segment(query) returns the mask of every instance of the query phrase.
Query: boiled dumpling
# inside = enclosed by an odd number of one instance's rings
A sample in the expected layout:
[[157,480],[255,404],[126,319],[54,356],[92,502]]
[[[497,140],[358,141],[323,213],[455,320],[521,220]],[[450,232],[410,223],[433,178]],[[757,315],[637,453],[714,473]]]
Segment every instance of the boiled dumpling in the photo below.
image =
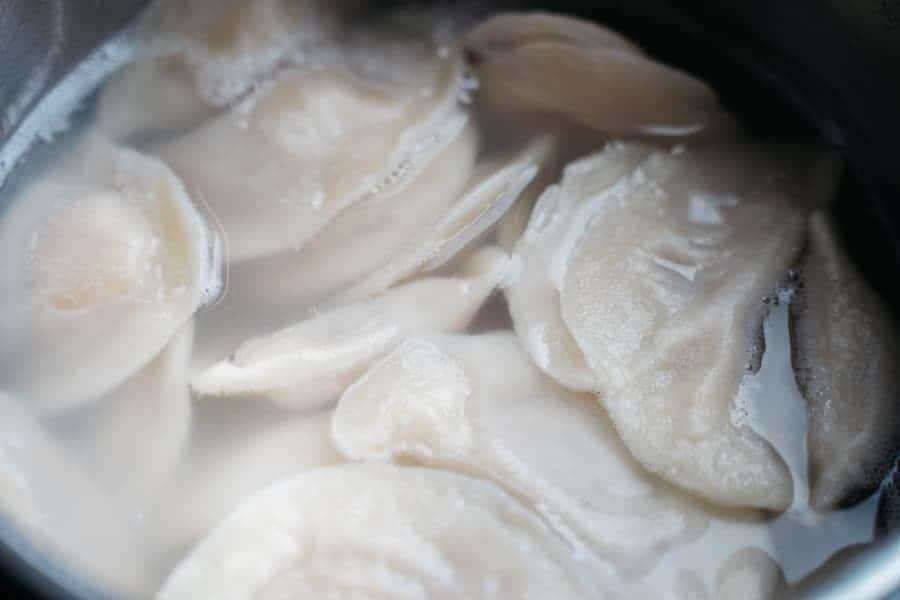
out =
[[[460,193],[472,167],[477,149],[477,138],[474,126],[469,123],[411,183],[407,189],[387,199],[371,198],[348,207],[327,224],[300,250],[243,262],[231,267],[228,279],[228,293],[215,309],[198,316],[198,336],[201,340],[193,356],[194,369],[206,369],[245,340],[279,329],[302,318],[308,310],[357,282],[384,263],[430,219],[441,213]],[[344,292],[341,297],[349,303],[361,300],[371,295],[371,290],[357,287],[360,293],[356,297]],[[248,304],[255,306],[258,310],[246,311]]]
[[[725,567],[719,559],[745,546],[772,552],[767,526],[758,511],[722,511],[684,495],[644,471],[623,446],[605,414],[590,396],[565,391],[540,374],[510,334],[494,333],[479,336],[435,335],[412,339],[367,372],[342,397],[331,421],[335,444],[348,458],[411,462],[463,472],[494,481],[545,516],[566,539],[616,568],[615,588],[623,593],[638,572],[649,578],[661,598],[677,597],[662,592],[677,585],[678,575],[690,566],[702,586],[711,587],[718,571]],[[634,597],[649,597],[644,589]]]
[[[342,462],[342,458],[333,447],[329,432],[330,412],[287,417],[277,414],[260,414],[258,409],[253,417],[239,412],[206,420],[208,428],[201,428],[191,450],[147,517],[147,532],[165,559],[182,552],[204,535],[249,496],[274,482],[310,469]],[[215,423],[215,430],[210,433],[210,423]]]
[[187,324],[172,340],[163,352],[135,376],[100,399],[96,405],[70,415],[51,424],[51,429],[80,458],[87,469],[105,488],[128,504],[140,506],[154,498],[171,474],[186,445],[191,423],[191,400],[188,385],[188,369],[193,340],[193,325]]
[[423,54],[418,73],[412,73],[405,84],[365,77],[342,65],[334,64],[312,69],[285,69],[240,105],[156,150],[209,205],[224,229],[229,246],[229,259],[236,262],[300,248],[340,211],[360,200],[388,201],[392,194],[402,191],[460,131],[466,115],[457,107],[462,65],[456,55],[438,56],[437,50]]
[[141,369],[166,345],[174,334],[215,291],[218,284],[212,249],[215,242],[178,179],[165,165],[150,157],[114,145],[94,134],[73,150],[73,158],[44,179],[23,189],[0,224],[0,247],[5,258],[0,266],[0,333],[6,350],[0,358],[0,368],[4,383],[43,412],[58,412],[102,395]]
[[686,74],[651,60],[623,38],[598,26],[571,18],[539,13],[510,13],[494,16],[467,34],[462,42],[480,80],[479,98],[499,107],[550,113],[608,135],[687,136],[720,136],[734,129],[733,120],[719,107],[714,93],[703,83]]
[[784,509],[791,499],[790,475],[774,450],[747,427],[732,419],[736,389],[752,362],[762,303],[800,253],[806,214],[825,199],[807,196],[811,189],[824,192],[829,186],[803,186],[810,175],[822,172],[820,156],[801,150],[747,147],[732,145],[670,154],[637,144],[611,144],[602,152],[568,166],[560,184],[545,191],[515,252],[523,259],[523,277],[507,291],[518,334],[542,368],[568,386],[596,391],[629,449],[649,470],[688,490],[721,504]]
[[285,62],[302,63],[312,49],[337,36],[341,29],[341,14],[345,2],[316,3],[292,0],[170,0],[155,3],[141,22],[137,34],[138,57],[135,63],[126,66],[105,85],[98,100],[98,123],[106,133],[121,138],[133,135],[190,127],[248,92]]
[[626,573],[649,570],[671,546],[693,540],[705,529],[709,516],[698,504],[665,484],[656,482],[628,453],[593,396],[566,391],[542,374],[510,333],[494,333],[476,336],[436,335],[410,339],[365,374],[342,395],[331,424],[336,445],[347,458],[358,460],[400,460],[460,471],[496,482],[569,532]]
[[468,245],[494,226],[520,196],[532,183],[552,148],[552,141],[548,138],[540,138],[530,143],[513,157],[502,157],[487,161],[476,169],[461,196],[438,216],[431,215],[431,221],[413,231],[391,258],[380,268],[357,284],[337,295],[331,302],[344,302],[361,296],[374,295],[422,271],[434,271],[453,259]]
[[278,404],[292,409],[312,410],[334,402],[343,390],[373,362],[398,345],[410,334],[426,331],[458,331],[465,328],[505,274],[509,256],[495,248],[487,248],[472,256],[460,277],[420,279],[393,289],[373,299],[334,309],[266,337],[245,342],[230,359],[217,364],[192,379],[191,385],[196,392],[206,395],[264,395]]
[[568,251],[579,232],[573,230],[572,223],[585,199],[612,187],[645,159],[649,149],[640,145],[623,146],[615,143],[609,145],[605,151],[606,160],[598,160],[593,164],[582,160],[567,169],[562,184],[546,188],[532,212],[528,226],[514,247],[514,255],[523,262],[519,277],[506,291],[510,311],[520,341],[541,369],[568,388],[578,391],[596,391],[600,388],[581,351],[562,319],[559,296],[561,273],[564,269]]
[[818,510],[831,510],[853,492],[870,491],[882,479],[893,461],[896,451],[896,433],[900,418],[896,403],[900,393],[900,358],[895,347],[897,326],[888,309],[845,255],[827,214],[819,211],[810,218],[810,249],[802,264],[805,285],[796,321],[798,382],[808,402],[810,415],[808,445],[812,486],[811,505]]
[[[51,560],[55,568],[92,587],[99,586],[104,592],[131,597],[145,597],[151,586],[148,574],[143,570],[138,543],[126,516],[111,497],[100,490],[91,479],[74,464],[33,418],[12,399],[0,392],[0,510],[4,523],[4,541],[24,556],[37,556]],[[10,529],[16,535],[9,538]]]
[[209,536],[175,569],[157,596],[161,600],[208,598],[335,598],[370,597],[425,599],[473,598],[569,599],[605,597],[605,590],[594,588],[584,577],[582,562],[541,520],[491,484],[448,472],[384,465],[348,465],[310,471],[266,489],[247,501]]

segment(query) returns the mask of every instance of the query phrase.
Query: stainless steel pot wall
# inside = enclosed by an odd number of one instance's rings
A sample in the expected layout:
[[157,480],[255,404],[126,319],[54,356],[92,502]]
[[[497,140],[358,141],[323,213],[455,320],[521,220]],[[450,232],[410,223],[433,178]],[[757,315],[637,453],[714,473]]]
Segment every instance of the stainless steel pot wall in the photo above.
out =
[[[575,13],[607,23],[632,36],[658,56],[711,81],[728,104],[760,135],[818,136],[843,153],[852,168],[836,208],[854,257],[871,281],[896,308],[900,308],[900,177],[896,148],[900,135],[900,0],[717,0],[602,0],[591,2],[501,2],[512,7],[540,7]],[[83,64],[86,58],[136,17],[149,0],[0,0],[0,182],[12,167],[17,155],[29,142],[28,117],[60,82],[101,76],[106,64]],[[900,583],[900,512],[881,520],[881,539],[869,547],[846,550],[790,593],[790,597],[852,599],[891,597]],[[13,541],[0,545],[0,590],[11,597],[62,598],[92,597],[90,588],[66,578],[64,573],[43,570],[39,557],[28,555]],[[900,507],[900,491],[888,487],[884,500]],[[380,10],[392,2],[369,2],[373,10]]]

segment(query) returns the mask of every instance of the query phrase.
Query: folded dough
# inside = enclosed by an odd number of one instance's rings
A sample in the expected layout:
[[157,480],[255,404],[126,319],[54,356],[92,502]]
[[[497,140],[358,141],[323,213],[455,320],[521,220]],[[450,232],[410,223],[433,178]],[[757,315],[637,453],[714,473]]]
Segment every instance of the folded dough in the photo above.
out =
[[896,351],[897,325],[888,308],[845,255],[829,217],[824,211],[816,211],[809,220],[810,248],[802,263],[804,287],[795,317],[796,347],[794,351],[799,385],[809,405],[810,416],[808,442],[811,482],[811,505],[819,511],[833,509],[853,492],[868,492],[876,487],[895,460],[900,412],[896,405],[900,392],[900,357]]
[[215,365],[192,379],[191,384],[195,392],[204,395],[263,395],[279,405],[296,410],[314,410],[335,402],[342,391],[373,362],[394,348],[410,335],[430,331],[462,331],[505,275],[509,256],[495,248],[485,248],[471,257],[459,277],[420,279],[390,290],[375,298],[331,310],[266,337],[247,341],[229,359]]
[[72,158],[52,169],[45,178],[23,188],[0,223],[0,247],[4,256],[0,270],[0,333],[7,351],[0,356],[0,371],[5,384],[43,413],[57,413],[99,397],[140,370],[155,357],[201,305],[220,291],[219,265],[214,264],[214,238],[177,177],[158,160],[114,144],[92,132],[72,151]]
[[651,60],[627,40],[594,24],[572,18],[543,13],[502,13],[477,26],[463,38],[463,45],[480,81],[479,98],[498,107],[549,113],[612,136],[721,137],[735,130],[735,122],[718,104],[715,94],[707,85],[685,73]]
[[331,467],[310,471],[265,489],[246,502],[210,535],[174,571],[156,597],[162,600],[185,598],[326,598],[349,597],[424,598],[595,598],[604,594],[584,579],[581,562],[542,521],[492,484],[441,471],[370,464]]
[[454,470],[493,481],[559,525],[563,534],[587,544],[605,560],[628,573],[649,571],[671,546],[690,541],[702,533],[710,517],[700,504],[655,479],[629,455],[595,398],[561,388],[537,369],[512,334],[500,332],[474,336],[445,334],[411,338],[367,372],[342,395],[332,420],[333,437],[338,450],[351,460],[395,460]]
[[723,505],[784,509],[791,500],[790,476],[781,460],[767,443],[732,417],[737,386],[761,349],[754,349],[762,304],[797,258],[802,247],[806,214],[825,201],[832,188],[811,178],[822,174],[823,157],[803,149],[730,144],[669,153],[638,144],[610,143],[605,150],[569,165],[559,185],[548,188],[539,200],[527,229],[514,249],[523,262],[522,277],[506,291],[518,335],[539,366],[567,387],[597,392],[631,453],[646,467],[676,485]]
[[192,324],[186,324],[155,359],[137,374],[98,400],[94,405],[50,422],[48,426],[64,446],[72,452],[99,483],[124,504],[140,511],[156,498],[172,474],[178,461],[185,452],[191,425],[191,400],[188,384],[188,370],[194,334]]
[[414,75],[404,84],[368,78],[337,62],[317,68],[282,69],[241,104],[179,137],[156,146],[155,151],[184,178],[189,188],[203,198],[221,223],[227,237],[230,261],[239,262],[302,247],[344,208],[364,199],[388,200],[393,194],[403,190],[462,129],[447,125],[465,118],[457,102],[461,81],[462,63],[455,54],[440,57],[436,50],[422,57],[419,76]]

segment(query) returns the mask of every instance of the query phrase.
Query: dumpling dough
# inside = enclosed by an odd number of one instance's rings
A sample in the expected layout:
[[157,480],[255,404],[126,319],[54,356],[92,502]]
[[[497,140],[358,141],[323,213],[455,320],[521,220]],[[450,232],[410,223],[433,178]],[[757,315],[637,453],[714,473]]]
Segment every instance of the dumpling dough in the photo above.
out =
[[191,383],[195,392],[205,395],[264,395],[278,404],[292,409],[313,410],[334,402],[343,390],[374,361],[397,346],[410,334],[427,331],[459,331],[465,328],[505,274],[509,256],[495,248],[486,248],[472,256],[460,277],[420,279],[388,291],[374,299],[331,310],[266,337],[245,342],[232,358],[217,364],[194,378]]
[[185,180],[190,189],[203,198],[221,223],[227,238],[230,261],[237,262],[301,247],[341,210],[363,199],[387,200],[405,187],[461,130],[466,116],[457,105],[462,65],[455,53],[439,58],[436,50],[422,58],[419,73],[412,73],[405,84],[364,77],[336,63],[316,69],[285,69],[244,102],[188,133],[155,149]]
[[141,369],[156,356],[200,305],[208,301],[219,285],[217,266],[213,264],[214,240],[177,177],[158,160],[115,145],[96,134],[92,134],[72,151],[72,158],[42,180],[23,189],[0,224],[0,250],[5,258],[0,265],[0,332],[6,352],[0,351],[0,370],[4,383],[43,413],[57,413],[102,395]]
[[245,94],[285,62],[302,62],[310,51],[336,37],[341,30],[341,18],[345,2],[335,1],[327,3],[287,0],[171,0],[154,3],[140,24],[137,35],[138,56],[135,63],[127,65],[105,85],[98,100],[98,124],[108,134],[121,139],[129,136],[181,129],[194,125]]
[[627,146],[612,142],[592,164],[586,159],[567,168],[561,184],[548,187],[538,200],[525,231],[514,247],[513,255],[522,261],[519,278],[505,290],[510,312],[521,343],[541,369],[563,385],[576,391],[597,391],[599,387],[580,349],[562,319],[559,295],[561,276],[573,238],[578,232],[571,232],[571,223],[586,198],[612,187],[645,159],[650,149],[638,144]]
[[248,497],[274,482],[309,469],[344,462],[334,448],[330,436],[330,412],[288,417],[256,414],[257,420],[235,411],[233,418],[206,418],[205,428],[216,430],[211,433],[200,427],[193,446],[176,474],[149,514],[147,533],[164,560],[184,551],[223,519]]
[[632,44],[616,34],[595,25],[572,18],[542,13],[506,13],[495,16],[472,30],[463,38],[463,45],[480,79],[479,97],[496,106],[553,114],[603,133],[616,136],[721,136],[735,129],[733,120],[719,107],[714,93],[703,83],[686,74],[651,60]]
[[51,429],[81,460],[91,474],[108,490],[130,505],[139,507],[152,500],[172,473],[186,446],[191,423],[191,400],[188,385],[188,368],[193,339],[193,325],[187,324],[175,336],[163,352],[135,376],[106,395],[93,406],[51,424]]
[[805,197],[803,170],[777,159],[777,150],[731,146],[689,152],[679,157],[654,152],[610,193],[588,204],[595,206],[588,221],[575,223],[583,233],[569,255],[560,294],[562,315],[604,389],[601,399],[630,450],[646,467],[676,484],[724,505],[784,509],[791,500],[791,483],[786,467],[767,443],[732,418],[735,393],[751,362],[763,302],[799,255],[803,240],[803,226],[810,207],[822,199]]
[[377,294],[422,271],[432,271],[441,267],[455,258],[461,251],[495,225],[519,197],[532,183],[552,148],[552,139],[545,137],[539,137],[513,156],[504,156],[485,161],[475,170],[459,198],[436,218],[431,214],[431,221],[418,227],[401,245],[385,264],[362,281],[332,298],[331,302],[339,303],[361,297]]
[[829,217],[820,210],[809,219],[810,249],[802,264],[804,288],[796,323],[798,380],[809,405],[810,418],[808,444],[812,486],[811,505],[818,510],[831,510],[851,493],[872,490],[894,461],[900,415],[896,403],[900,395],[900,357],[896,351],[897,326],[888,309],[845,255]]
[[[380,267],[429,220],[442,213],[459,195],[471,171],[477,150],[477,138],[475,126],[469,123],[404,190],[387,199],[373,198],[359,202],[343,210],[300,249],[233,265],[229,271],[227,293],[214,309],[197,316],[199,342],[192,359],[194,369],[198,371],[208,368],[244,341],[280,329],[305,317],[310,309],[322,306],[328,297],[335,306],[337,293],[347,303],[360,301],[371,295],[371,290],[358,287],[359,295],[346,294],[346,289]],[[249,304],[257,308],[252,311],[245,310]]]
[[[244,295],[255,294],[253,300],[258,303],[311,306],[348,288],[374,271],[378,271],[438,216],[443,214],[457,201],[473,169],[478,148],[477,129],[470,121],[461,133],[412,181],[407,189],[387,199],[373,198],[351,205],[338,214],[298,251],[234,265],[229,283],[248,288]],[[363,293],[355,295],[348,292],[341,294],[344,300],[356,301],[371,295],[374,288],[359,286]]]
[[[142,566],[142,558],[136,538],[124,514],[112,498],[97,488],[93,481],[75,465],[31,416],[11,398],[0,392],[0,514],[4,521],[4,541],[23,556],[47,557],[62,572],[92,587],[99,586],[102,591],[128,597],[145,597],[152,585]],[[13,538],[7,537],[10,527],[15,534]]]
[[160,600],[208,598],[323,598],[374,597],[419,599],[470,598],[572,599],[603,597],[603,593],[582,580],[582,565],[569,548],[538,518],[491,484],[441,471],[384,465],[348,465],[311,471],[271,487],[249,499],[193,551],[175,570],[156,597]]
[[412,338],[371,369],[343,394],[333,417],[332,428],[336,446],[346,457],[356,460],[398,460],[460,471],[494,481],[561,526],[561,531],[587,543],[605,559],[627,572],[648,571],[669,547],[698,537],[709,519],[698,503],[656,480],[631,458],[593,396],[566,391],[538,371],[512,334],[494,333],[479,336],[441,335]]
[[732,420],[735,393],[751,362],[762,302],[795,261],[802,246],[806,214],[824,199],[807,196],[811,189],[824,193],[827,186],[805,186],[810,175],[821,173],[822,157],[802,150],[729,145],[671,154],[637,144],[611,143],[604,151],[569,165],[560,184],[550,188],[540,198],[530,222],[515,251],[523,260],[522,278],[506,291],[518,335],[539,366],[569,387],[597,392],[630,451],[646,468],[689,491],[724,505],[784,509],[791,500],[791,482],[786,468],[773,449],[747,427]]

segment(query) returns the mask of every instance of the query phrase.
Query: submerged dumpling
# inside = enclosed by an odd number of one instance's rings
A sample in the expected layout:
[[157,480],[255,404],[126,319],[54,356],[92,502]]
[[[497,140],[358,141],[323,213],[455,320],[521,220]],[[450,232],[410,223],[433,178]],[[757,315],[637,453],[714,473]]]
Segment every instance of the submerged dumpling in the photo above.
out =
[[810,250],[801,264],[805,286],[796,321],[798,382],[809,404],[810,419],[808,440],[811,482],[811,505],[818,510],[832,509],[852,492],[868,491],[877,486],[894,460],[897,442],[896,434],[900,419],[897,401],[900,396],[900,356],[896,350],[897,326],[888,309],[845,255],[827,214],[819,210],[809,220]]
[[382,465],[350,465],[310,471],[266,489],[247,501],[209,536],[175,569],[157,596],[160,600],[207,598],[329,598],[374,597],[424,599],[472,598],[571,599],[604,597],[604,593],[583,579],[583,564],[542,521],[492,484],[447,472]]
[[708,86],[686,74],[651,60],[632,44],[616,34],[595,25],[572,18],[541,13],[504,13],[496,16],[477,26],[464,37],[463,45],[480,79],[479,97],[496,106],[549,113],[609,135],[688,136],[720,136],[735,128],[733,121],[718,104],[715,95]]
[[451,261],[465,248],[496,224],[534,179],[551,149],[551,139],[538,137],[512,157],[506,156],[483,162],[472,174],[463,192],[441,213],[432,215],[406,238],[385,264],[358,283],[334,297],[331,302],[341,302],[382,292],[395,284],[423,271],[433,271]]
[[440,335],[412,338],[361,377],[342,396],[331,423],[336,447],[348,458],[358,460],[400,460],[460,471],[494,481],[555,522],[563,524],[560,530],[589,545],[605,559],[627,572],[647,571],[670,547],[696,538],[707,525],[708,513],[667,485],[657,481],[630,457],[595,398],[563,389],[538,371],[511,333],[495,333],[475,336]]
[[[299,250],[242,262],[231,267],[228,276],[228,292],[215,309],[197,317],[199,343],[193,358],[194,368],[200,370],[208,368],[244,341],[280,329],[305,317],[308,310],[322,305],[327,298],[335,305],[337,293],[347,303],[360,301],[373,294],[373,290],[353,285],[381,266],[429,220],[440,214],[456,199],[471,171],[477,150],[477,137],[474,126],[467,124],[463,131],[441,151],[405,190],[385,199],[375,197],[356,203],[339,213]],[[349,295],[347,288],[352,286],[360,293]],[[256,307],[252,312],[245,309],[248,305]]]
[[333,446],[330,436],[330,412],[288,417],[255,414],[256,419],[236,411],[232,416],[208,418],[204,426],[199,427],[194,444],[147,519],[147,534],[164,559],[180,554],[223,519],[248,497],[277,481],[309,469],[344,462]]
[[[229,283],[248,288],[244,295],[256,294],[252,299],[258,303],[290,304],[294,306],[311,306],[337,294],[349,301],[357,301],[384,289],[352,285],[374,272],[378,272],[424,228],[454,205],[461,194],[473,168],[478,148],[478,138],[475,126],[469,122],[462,132],[441,151],[410,184],[405,190],[388,198],[370,198],[350,206],[338,214],[298,251],[247,262],[234,266]],[[359,288],[360,294],[350,294],[347,287]]]
[[455,53],[441,56],[434,50],[422,51],[421,63],[403,84],[362,75],[338,63],[312,69],[286,69],[279,72],[257,92],[231,110],[180,137],[159,146],[156,151],[184,178],[188,186],[207,202],[224,229],[229,246],[229,259],[236,262],[300,248],[340,211],[361,200],[388,201],[392,194],[402,191],[462,129],[467,116],[457,106],[462,65]]
[[313,410],[334,402],[343,390],[373,362],[395,347],[411,334],[430,331],[459,331],[465,328],[504,276],[509,256],[495,248],[485,248],[471,257],[460,277],[420,279],[390,290],[375,298],[331,310],[266,337],[245,342],[230,359],[217,364],[192,379],[191,385],[196,392],[206,395],[264,395],[278,404],[292,409]]
[[[11,398],[0,392],[0,516],[3,520],[4,541],[24,556],[47,557],[62,573],[75,576],[75,580],[119,597],[145,597],[151,588],[149,577],[143,567],[138,542],[124,513],[110,496],[101,491],[88,476],[75,465],[31,416]],[[10,529],[16,535],[9,538]]]
[[44,413],[55,413],[100,396],[141,369],[156,356],[194,312],[216,292],[218,271],[213,262],[214,239],[178,179],[165,165],[152,158],[113,144],[94,134],[73,150],[73,159],[22,191],[0,223],[0,248],[5,258],[0,265],[0,337],[5,341],[0,363],[3,383]]
[[791,479],[782,461],[767,443],[732,417],[738,384],[752,365],[762,303],[796,259],[802,247],[806,214],[824,198],[806,196],[812,190],[825,193],[827,186],[805,185],[808,177],[821,172],[821,157],[802,150],[763,148],[729,145],[674,154],[635,144],[610,144],[604,151],[567,166],[562,182],[544,192],[515,251],[523,259],[523,276],[507,292],[517,332],[540,366],[567,386],[596,391],[629,449],[647,468],[679,486],[723,505],[784,509],[791,500]]
[[52,429],[77,455],[103,487],[127,503],[139,506],[155,497],[173,471],[186,446],[191,423],[191,400],[188,385],[188,369],[193,340],[193,326],[189,324],[178,332],[166,348],[149,364],[136,375],[101,398],[97,404],[52,424]]
[[138,61],[126,66],[105,85],[98,99],[98,124],[108,134],[120,137],[190,127],[248,92],[283,63],[302,63],[309,51],[337,35],[341,28],[340,12],[346,3],[339,1],[324,3],[292,0],[169,0],[153,4],[138,29]]

